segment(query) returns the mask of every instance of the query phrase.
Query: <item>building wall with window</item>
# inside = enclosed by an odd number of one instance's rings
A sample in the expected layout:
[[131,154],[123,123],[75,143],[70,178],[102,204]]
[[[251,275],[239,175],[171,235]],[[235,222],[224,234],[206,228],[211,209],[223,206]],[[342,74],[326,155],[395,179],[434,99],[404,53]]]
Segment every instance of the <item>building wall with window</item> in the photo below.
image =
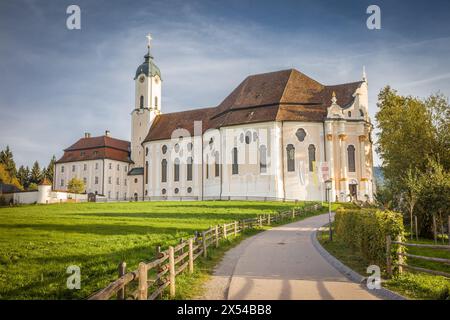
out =
[[127,175],[130,163],[107,159],[98,159],[100,160],[78,161],[74,162],[56,163],[55,168],[54,189],[58,190],[67,191],[69,182],[73,177],[82,180],[85,184],[85,193],[93,193],[102,194],[111,199],[123,198],[127,195],[128,189],[128,182],[129,178]]

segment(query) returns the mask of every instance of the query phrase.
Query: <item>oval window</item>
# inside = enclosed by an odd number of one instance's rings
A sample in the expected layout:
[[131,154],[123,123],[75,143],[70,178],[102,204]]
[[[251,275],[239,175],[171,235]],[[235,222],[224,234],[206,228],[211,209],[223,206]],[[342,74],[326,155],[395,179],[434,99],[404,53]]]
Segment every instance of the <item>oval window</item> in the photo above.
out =
[[303,142],[306,136],[306,133],[304,129],[303,128],[299,128],[296,132],[296,136],[299,141],[302,142]]

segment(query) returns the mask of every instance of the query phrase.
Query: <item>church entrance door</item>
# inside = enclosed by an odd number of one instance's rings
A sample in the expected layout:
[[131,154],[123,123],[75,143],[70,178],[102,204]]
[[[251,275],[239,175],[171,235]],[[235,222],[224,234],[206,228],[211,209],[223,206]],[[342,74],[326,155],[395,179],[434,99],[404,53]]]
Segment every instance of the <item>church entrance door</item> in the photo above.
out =
[[134,198],[137,203],[138,200],[138,194],[136,193],[134,193]]
[[352,200],[357,200],[357,185],[355,184],[350,184],[349,187],[350,194],[352,198]]

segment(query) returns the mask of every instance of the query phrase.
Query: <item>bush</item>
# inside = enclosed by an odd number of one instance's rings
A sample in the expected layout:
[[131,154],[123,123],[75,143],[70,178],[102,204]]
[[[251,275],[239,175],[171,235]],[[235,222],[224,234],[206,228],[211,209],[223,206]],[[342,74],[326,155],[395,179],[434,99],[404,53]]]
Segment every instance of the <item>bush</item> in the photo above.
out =
[[[337,237],[354,250],[360,252],[363,257],[367,259],[370,263],[375,264],[381,267],[386,265],[386,236],[390,235],[394,241],[400,235],[403,241],[404,228],[402,214],[391,211],[382,211],[374,209],[345,209],[341,208],[337,210],[335,217],[335,232]],[[397,246],[393,246],[393,250],[397,250]]]

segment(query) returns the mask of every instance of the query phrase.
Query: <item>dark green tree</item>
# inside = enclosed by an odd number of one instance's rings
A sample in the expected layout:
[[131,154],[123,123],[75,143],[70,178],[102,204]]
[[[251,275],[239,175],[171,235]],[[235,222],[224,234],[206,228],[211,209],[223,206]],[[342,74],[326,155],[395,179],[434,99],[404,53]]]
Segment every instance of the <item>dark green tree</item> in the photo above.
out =
[[12,179],[17,177],[17,172],[16,165],[13,158],[13,155],[9,147],[7,145],[6,149],[1,151],[0,154],[0,163],[2,163]]
[[45,178],[49,180],[51,183],[53,180],[54,171],[54,167],[56,160],[56,156],[55,158],[54,154],[50,161],[47,167],[43,170],[43,174]]
[[36,161],[35,161],[31,170],[30,177],[30,183],[39,184],[41,181],[42,177],[42,173],[38,162]]

